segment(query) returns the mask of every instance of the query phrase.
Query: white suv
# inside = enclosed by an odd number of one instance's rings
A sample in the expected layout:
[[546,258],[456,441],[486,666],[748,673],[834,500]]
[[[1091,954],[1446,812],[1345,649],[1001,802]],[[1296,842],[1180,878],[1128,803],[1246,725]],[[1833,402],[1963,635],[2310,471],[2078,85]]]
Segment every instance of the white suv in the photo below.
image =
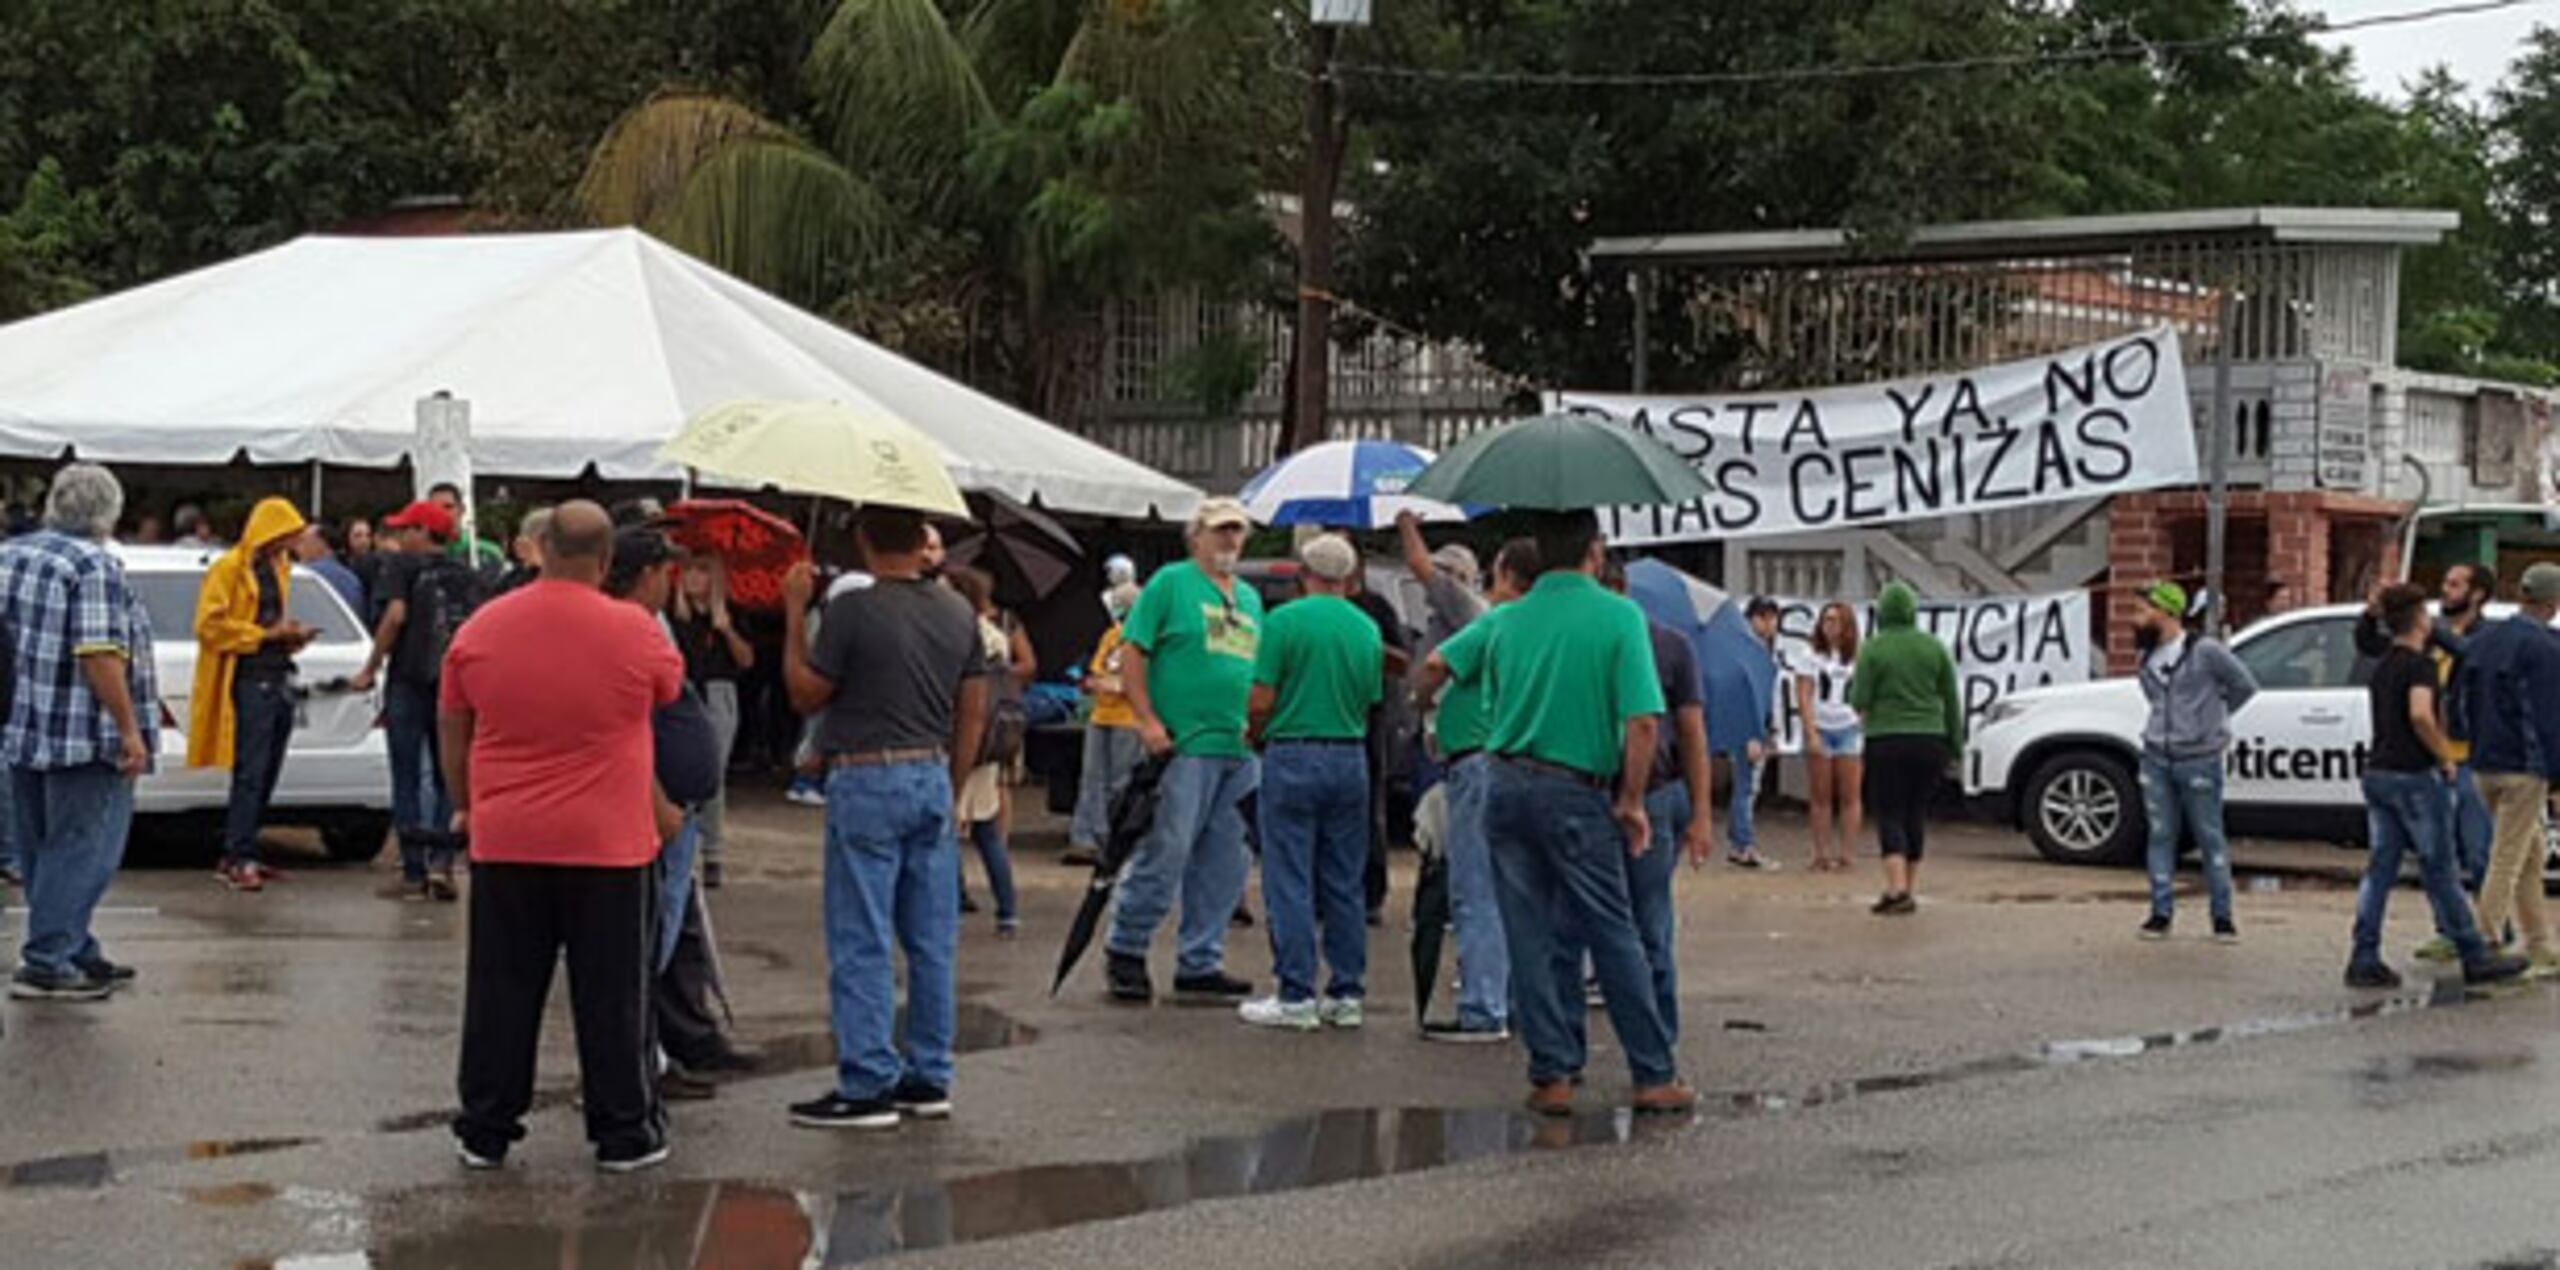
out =
[[[2360,606],[2334,605],[2293,611],[2262,620],[2231,639],[2231,649],[2256,677],[2262,691],[2231,718],[2232,745],[2226,759],[2226,826],[2232,833],[2361,843],[2365,832],[2360,778],[2372,740],[2366,678],[2372,663],[2357,653],[2355,632]],[[1962,767],[1967,796],[1992,803],[2002,818],[2019,824],[2046,858],[2069,863],[2134,863],[2143,857],[2147,833],[2135,766],[2148,707],[2134,678],[2016,692],[1994,704],[1969,739]]]
[[[381,849],[390,825],[390,786],[386,744],[375,694],[350,692],[345,684],[364,665],[371,643],[362,623],[324,579],[297,567],[289,590],[289,616],[319,633],[296,660],[297,722],[271,805],[267,823],[306,824],[318,828],[331,855],[342,860],[369,860]],[[217,814],[228,805],[229,770],[187,767],[185,734],[198,652],[193,633],[195,611],[206,568],[219,553],[185,547],[113,547],[124,564],[128,583],[148,611],[152,625],[159,692],[160,745],[156,768],[136,788],[136,813],[143,815]]]

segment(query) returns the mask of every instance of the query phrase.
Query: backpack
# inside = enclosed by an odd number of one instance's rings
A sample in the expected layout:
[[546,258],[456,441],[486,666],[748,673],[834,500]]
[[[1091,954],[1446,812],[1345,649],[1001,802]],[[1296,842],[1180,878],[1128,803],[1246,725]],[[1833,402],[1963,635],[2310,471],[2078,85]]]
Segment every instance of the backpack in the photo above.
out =
[[676,699],[656,709],[652,714],[653,773],[669,800],[688,809],[707,801],[720,791],[722,771],[718,741],[705,702],[692,683],[684,684]]
[[481,572],[459,562],[431,557],[411,581],[407,591],[408,613],[402,636],[401,660],[406,673],[420,683],[437,680],[445,657],[460,629],[489,597],[490,589]]
[[[976,765],[1011,763],[1022,753],[1029,725],[1028,711],[1017,684],[1009,672],[1009,657],[994,662],[990,668],[993,684],[989,710]],[[1010,639],[1010,625],[1008,621],[1007,634]]]

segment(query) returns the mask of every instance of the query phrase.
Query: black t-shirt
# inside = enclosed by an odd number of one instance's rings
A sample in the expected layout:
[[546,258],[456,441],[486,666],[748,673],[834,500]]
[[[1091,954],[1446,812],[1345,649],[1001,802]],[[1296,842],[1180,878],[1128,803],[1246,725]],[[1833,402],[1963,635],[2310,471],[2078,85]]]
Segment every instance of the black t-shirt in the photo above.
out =
[[[272,630],[282,621],[282,566],[277,560],[253,560],[252,567],[256,574],[257,594],[255,620],[260,627]],[[270,676],[287,676],[293,668],[293,658],[281,644],[268,643],[240,659],[238,673]]]
[[2409,703],[2411,688],[2424,687],[2441,702],[2437,668],[2431,657],[2394,645],[2374,669],[2369,685],[2372,714],[2373,744],[2369,759],[2370,768],[2395,772],[2423,772],[2438,765],[2410,721]]
[[810,659],[814,670],[836,683],[835,695],[820,716],[818,747],[829,754],[949,747],[955,702],[964,679],[989,673],[976,618],[966,600],[950,589],[926,580],[883,580],[871,587],[837,596],[826,604]]
[[385,604],[395,599],[405,604],[405,620],[389,654],[389,674],[403,682],[422,686],[436,684],[441,672],[441,650],[435,646],[434,615],[428,611],[431,588],[422,588],[419,581],[431,574],[468,568],[438,552],[393,554],[382,569],[380,593]]
[[1647,790],[1659,789],[1685,779],[1678,751],[1678,712],[1683,708],[1703,705],[1701,677],[1689,639],[1661,623],[1648,621],[1648,630],[1666,711],[1660,716],[1654,760]]
[[1401,618],[1391,602],[1374,592],[1364,590],[1349,598],[1377,626],[1384,646],[1399,652],[1408,651],[1409,640]]
[[718,681],[735,682],[740,676],[740,668],[727,639],[716,630],[708,616],[680,619],[670,616],[670,625],[686,663],[688,679],[697,685]]

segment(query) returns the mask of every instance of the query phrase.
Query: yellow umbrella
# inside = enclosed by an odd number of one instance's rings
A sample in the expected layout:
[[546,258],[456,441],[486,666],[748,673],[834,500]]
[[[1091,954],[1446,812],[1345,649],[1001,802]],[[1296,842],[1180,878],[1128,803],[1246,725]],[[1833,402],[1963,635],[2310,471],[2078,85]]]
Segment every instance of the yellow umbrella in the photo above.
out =
[[828,496],[863,505],[883,505],[966,518],[970,513],[932,438],[902,420],[833,402],[744,400],[717,406],[696,417],[658,452],[661,459],[719,477],[773,487],[787,492]]

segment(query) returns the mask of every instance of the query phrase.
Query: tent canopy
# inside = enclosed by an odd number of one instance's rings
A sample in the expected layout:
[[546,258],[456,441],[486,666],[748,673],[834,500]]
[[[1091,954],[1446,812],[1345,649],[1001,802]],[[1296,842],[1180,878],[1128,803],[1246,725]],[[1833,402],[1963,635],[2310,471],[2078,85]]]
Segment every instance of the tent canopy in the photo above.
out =
[[221,464],[243,450],[255,462],[395,467],[414,446],[416,401],[441,389],[470,402],[474,469],[490,475],[570,478],[591,466],[608,479],[675,478],[654,452],[694,414],[735,398],[834,400],[888,412],[936,438],[958,483],[1061,511],[1129,517],[1189,515],[1200,491],[906,360],[630,228],[569,233],[411,238],[304,237],[265,251],[0,328],[0,455],[49,458],[69,449],[96,461]]

